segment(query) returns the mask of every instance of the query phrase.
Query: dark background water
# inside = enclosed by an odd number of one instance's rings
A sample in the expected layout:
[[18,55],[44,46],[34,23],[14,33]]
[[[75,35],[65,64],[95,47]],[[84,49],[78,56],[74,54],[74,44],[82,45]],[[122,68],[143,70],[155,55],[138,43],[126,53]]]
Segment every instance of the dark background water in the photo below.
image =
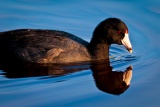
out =
[[133,67],[130,86],[124,93],[117,95],[106,93],[99,89],[96,85],[93,73],[90,69],[82,70],[79,72],[70,73],[66,75],[55,77],[50,75],[34,76],[28,76],[21,78],[13,78],[13,75],[8,75],[4,70],[0,70],[0,106],[4,107],[17,106],[15,107],[22,106],[71,106],[96,106],[94,107],[107,106],[140,107],[144,106],[147,107],[159,107],[160,103],[159,101],[160,97],[160,80],[159,76],[160,74],[159,70],[160,66],[160,46],[159,42],[160,26],[160,0],[129,0],[113,0],[115,1],[97,0],[92,1],[90,0],[81,1],[75,0],[50,0],[46,1],[42,0],[1,0],[0,7],[0,31],[5,31],[15,29],[25,28],[46,29],[53,29],[66,31],[78,36],[85,40],[89,41],[92,35],[92,31],[99,22],[109,17],[116,17],[121,19],[128,25],[131,42],[133,46],[133,54],[128,53],[123,46],[112,45],[110,49],[110,64],[113,68],[113,71],[124,71],[129,66]]

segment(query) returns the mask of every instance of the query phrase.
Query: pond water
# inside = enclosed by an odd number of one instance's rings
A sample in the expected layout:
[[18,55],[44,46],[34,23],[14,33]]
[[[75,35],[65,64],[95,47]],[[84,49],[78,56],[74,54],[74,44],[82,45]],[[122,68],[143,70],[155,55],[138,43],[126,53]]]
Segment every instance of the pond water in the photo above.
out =
[[[17,67],[11,66],[5,69],[0,69],[0,106],[3,107],[17,106],[15,107],[50,106],[70,106],[90,107],[88,106],[97,107],[116,106],[131,107],[159,107],[160,103],[159,101],[160,97],[160,80],[159,76],[160,62],[160,46],[159,42],[160,40],[159,36],[160,32],[160,0],[121,0],[114,0],[110,1],[102,0],[93,0],[95,1],[87,0],[84,1],[80,0],[46,0],[48,1],[40,0],[1,0],[0,7],[0,32],[16,29],[28,28],[41,29],[54,29],[69,32],[89,42],[94,29],[99,22],[109,17],[116,17],[121,19],[128,25],[130,38],[133,48],[133,52],[131,55],[123,46],[115,45],[110,46],[110,63],[106,63],[108,68],[102,66],[102,72],[104,75],[100,75],[95,72],[96,67],[89,67],[92,65],[86,64],[73,66],[66,70],[63,69],[59,71],[53,70],[53,66],[45,67],[38,69],[29,69],[33,67],[27,65],[23,70],[21,66]],[[120,94],[115,94],[105,90],[104,88],[106,84],[114,84],[114,80],[101,80],[108,70],[111,74],[118,75],[120,71],[127,72],[126,68],[132,65],[132,70],[130,70],[130,86],[125,89]]]

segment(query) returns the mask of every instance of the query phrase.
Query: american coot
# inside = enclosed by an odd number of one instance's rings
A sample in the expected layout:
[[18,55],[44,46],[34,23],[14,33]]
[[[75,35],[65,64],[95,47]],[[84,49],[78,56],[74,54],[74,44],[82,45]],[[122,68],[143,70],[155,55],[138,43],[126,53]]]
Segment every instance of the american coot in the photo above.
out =
[[1,58],[3,58],[10,61],[21,61],[25,62],[42,63],[64,63],[75,62],[86,61],[101,60],[108,59],[109,51],[109,46],[112,44],[117,44],[121,45],[123,44],[129,52],[132,52],[132,48],[128,35],[128,29],[125,23],[119,19],[115,18],[108,18],[101,22],[100,23],[95,29],[92,37],[90,43],[80,38],[69,33],[63,31],[51,30],[28,29],[24,29],[14,30],[3,32],[0,33],[0,42]]

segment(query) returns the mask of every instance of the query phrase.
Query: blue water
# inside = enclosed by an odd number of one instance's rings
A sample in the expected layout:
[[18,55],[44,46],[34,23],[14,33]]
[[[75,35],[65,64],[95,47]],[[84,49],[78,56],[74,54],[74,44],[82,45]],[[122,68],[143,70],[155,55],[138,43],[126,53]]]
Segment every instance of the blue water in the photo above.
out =
[[126,91],[119,95],[115,95],[104,92],[97,87],[92,69],[86,69],[75,72],[69,72],[63,75],[54,76],[55,71],[49,70],[49,74],[41,75],[29,75],[17,76],[6,73],[6,71],[2,69],[0,71],[0,107],[7,107],[13,106],[20,107],[30,107],[35,106],[39,107],[44,106],[71,106],[90,107],[88,106],[97,107],[104,107],[108,106],[115,107],[119,106],[128,107],[159,107],[160,103],[159,101],[160,97],[160,80],[159,76],[160,62],[160,47],[159,43],[160,39],[159,37],[160,31],[160,0],[153,0],[117,0],[110,1],[102,0],[93,0],[95,1],[87,0],[46,0],[48,1],[40,0],[1,0],[0,7],[0,32],[5,31],[24,28],[45,29],[54,29],[69,32],[82,38],[85,40],[90,41],[91,36],[94,29],[99,22],[109,17],[116,17],[121,19],[128,25],[130,38],[133,48],[133,54],[128,53],[123,46],[116,45],[112,45],[110,49],[110,64],[113,68],[113,71],[124,71],[128,66],[132,66],[132,77],[130,82],[130,86]]

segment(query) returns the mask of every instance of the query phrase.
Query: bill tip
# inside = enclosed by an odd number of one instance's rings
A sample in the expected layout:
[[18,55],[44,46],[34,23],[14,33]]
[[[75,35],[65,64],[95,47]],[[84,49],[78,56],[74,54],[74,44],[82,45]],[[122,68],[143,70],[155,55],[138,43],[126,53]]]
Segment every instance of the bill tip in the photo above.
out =
[[132,49],[128,49],[129,52],[132,53]]

